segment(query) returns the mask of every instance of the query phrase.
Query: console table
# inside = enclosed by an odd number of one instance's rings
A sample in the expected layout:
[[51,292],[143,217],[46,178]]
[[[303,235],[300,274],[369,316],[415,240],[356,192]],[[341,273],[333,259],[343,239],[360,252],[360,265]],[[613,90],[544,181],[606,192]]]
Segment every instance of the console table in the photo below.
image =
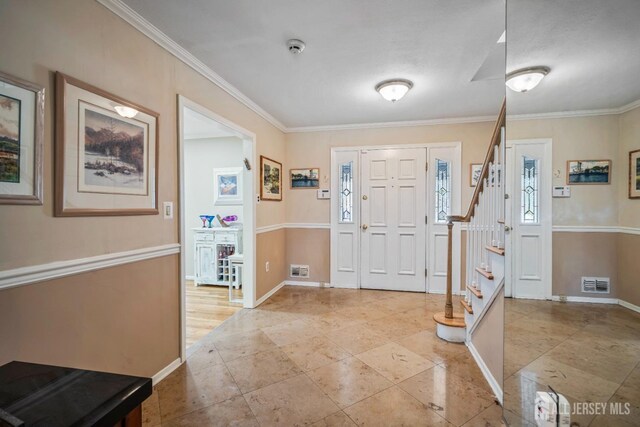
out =
[[236,288],[239,287],[239,278],[236,273],[229,264],[228,258],[230,255],[242,253],[242,228],[236,227],[214,227],[210,228],[193,228],[194,236],[194,283],[197,287],[202,284],[223,285],[227,286],[230,281],[235,284]]
[[152,394],[152,382],[150,378],[146,378],[14,361],[0,367],[0,426],[45,426],[49,427],[78,426],[104,426],[137,427],[142,425],[141,403]]

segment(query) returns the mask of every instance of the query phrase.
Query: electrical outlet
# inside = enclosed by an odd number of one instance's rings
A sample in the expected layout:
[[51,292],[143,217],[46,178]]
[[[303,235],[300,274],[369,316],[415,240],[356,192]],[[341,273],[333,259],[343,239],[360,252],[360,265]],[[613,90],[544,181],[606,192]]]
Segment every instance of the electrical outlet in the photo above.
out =
[[270,268],[270,264],[268,260],[266,263],[265,261],[265,271],[268,272],[269,272]]

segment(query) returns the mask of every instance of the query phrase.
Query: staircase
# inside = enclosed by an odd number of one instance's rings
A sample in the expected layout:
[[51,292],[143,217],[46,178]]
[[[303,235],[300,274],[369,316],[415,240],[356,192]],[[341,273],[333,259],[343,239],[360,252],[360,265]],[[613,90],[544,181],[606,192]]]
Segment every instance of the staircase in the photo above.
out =
[[[506,153],[505,130],[506,109],[504,101],[502,106],[485,159],[481,173],[468,210],[465,216],[448,216],[448,236],[449,240],[447,282],[447,294],[444,312],[433,315],[437,325],[437,333],[440,338],[455,342],[470,341],[474,331],[482,322],[504,285],[505,253],[504,249],[505,235],[504,215],[505,185],[505,161]],[[465,298],[459,302],[464,310],[464,317],[455,314],[453,310],[452,297],[452,231],[455,223],[466,223],[466,265],[462,266],[465,271]]]

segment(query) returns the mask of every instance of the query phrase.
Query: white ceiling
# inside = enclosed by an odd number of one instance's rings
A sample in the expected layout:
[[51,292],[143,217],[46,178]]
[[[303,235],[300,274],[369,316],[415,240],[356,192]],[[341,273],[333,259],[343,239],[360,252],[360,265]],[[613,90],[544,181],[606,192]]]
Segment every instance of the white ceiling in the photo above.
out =
[[[233,0],[122,0],[131,8],[232,85],[244,95],[288,128],[449,119],[495,116],[505,92],[498,70],[504,59],[497,41],[504,30],[504,0],[347,0]],[[509,93],[509,114],[523,114],[617,108],[640,98],[640,47],[640,0],[508,0],[507,71],[534,65],[551,66],[552,72],[534,91],[524,94]],[[394,104],[384,101],[373,89],[377,82],[394,77],[411,79],[416,85],[404,99]],[[302,55],[294,56],[284,46],[289,38],[301,38],[308,46]],[[115,3],[119,0],[98,0],[104,3]]]
[[[498,80],[471,80],[493,50],[504,29],[504,0],[456,0],[452,2],[439,0],[268,0],[192,0],[188,1],[162,0],[125,0],[126,4],[286,126],[295,127],[420,120],[495,115],[504,96],[504,85]],[[384,100],[374,89],[377,83],[388,78],[405,78],[414,81],[414,87],[405,98],[394,104]],[[290,38],[300,38],[308,45],[301,55],[295,56],[288,52],[285,42]]]
[[550,74],[531,92],[520,94],[508,91],[508,114],[530,114],[554,112],[609,109],[619,108],[640,99],[640,0],[508,0],[507,25],[507,72],[528,66],[545,65],[551,68]]

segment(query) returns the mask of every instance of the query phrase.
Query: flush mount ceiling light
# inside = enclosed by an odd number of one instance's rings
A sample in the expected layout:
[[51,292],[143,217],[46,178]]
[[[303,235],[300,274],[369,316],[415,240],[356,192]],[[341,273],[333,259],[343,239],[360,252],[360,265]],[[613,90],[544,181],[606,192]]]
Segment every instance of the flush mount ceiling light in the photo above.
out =
[[380,83],[374,88],[378,91],[383,98],[394,103],[404,97],[409,90],[413,87],[413,83],[411,81],[403,79],[395,79],[391,80],[387,80]]
[[123,106],[119,106],[119,105],[114,107],[115,111],[121,116],[127,118],[132,118],[134,117],[138,114],[138,110],[135,109],[131,107]]
[[545,76],[549,73],[550,69],[547,67],[539,66],[537,67],[530,67],[514,71],[506,75],[506,84],[512,91],[524,93],[531,90],[537,86]]

